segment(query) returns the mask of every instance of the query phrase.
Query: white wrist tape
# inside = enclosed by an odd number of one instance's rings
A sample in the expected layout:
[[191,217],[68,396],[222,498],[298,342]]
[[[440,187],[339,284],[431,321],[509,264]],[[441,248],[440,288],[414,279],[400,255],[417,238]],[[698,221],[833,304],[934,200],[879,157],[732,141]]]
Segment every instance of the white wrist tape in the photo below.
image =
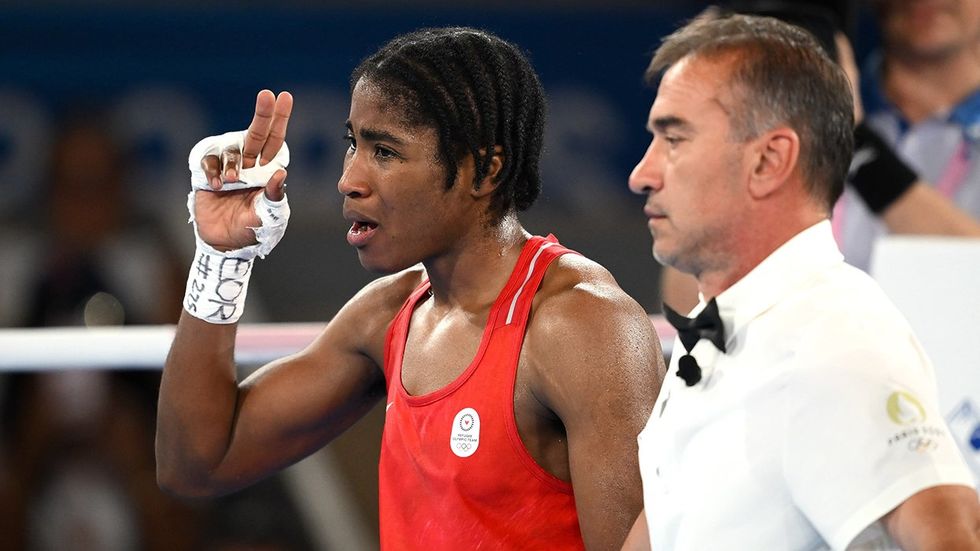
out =
[[[264,187],[276,171],[287,166],[289,162],[289,150],[285,141],[277,154],[267,165],[239,170],[240,181],[223,183],[221,191],[212,191],[201,163],[206,155],[216,155],[220,157],[223,151],[230,148],[237,148],[240,152],[247,131],[236,131],[206,138],[198,142],[192,149],[188,158],[188,164],[191,174],[191,190],[188,196],[187,205],[189,213],[189,222],[194,223],[195,236],[200,249],[201,245],[215,254],[222,254],[212,248],[200,238],[195,218],[195,201],[196,191],[216,193],[241,189]],[[284,236],[290,213],[288,201],[285,195],[281,201],[270,201],[263,192],[256,196],[253,208],[261,221],[261,226],[251,228],[256,235],[257,243],[228,253],[251,258],[258,256],[263,259]]]
[[184,309],[192,315],[207,322],[218,324],[227,324],[236,323],[242,315],[254,258],[236,257],[230,253],[216,253],[201,247],[200,241],[188,277],[184,301]]
[[246,131],[237,131],[203,139],[192,148],[187,161],[191,174],[191,189],[187,201],[189,220],[193,225],[197,247],[194,263],[191,268],[185,293],[184,306],[189,313],[211,323],[228,324],[237,322],[242,313],[253,261],[256,256],[263,258],[272,251],[284,235],[290,214],[288,202],[285,196],[279,201],[270,201],[263,192],[256,195],[253,207],[262,224],[252,228],[258,243],[230,251],[218,251],[201,239],[195,219],[196,192],[220,193],[233,190],[264,187],[276,171],[287,166],[289,161],[288,147],[284,142],[279,152],[267,165],[238,170],[240,181],[223,183],[221,190],[215,192],[210,186],[202,165],[205,156],[212,155],[220,156],[228,148],[242,149]]

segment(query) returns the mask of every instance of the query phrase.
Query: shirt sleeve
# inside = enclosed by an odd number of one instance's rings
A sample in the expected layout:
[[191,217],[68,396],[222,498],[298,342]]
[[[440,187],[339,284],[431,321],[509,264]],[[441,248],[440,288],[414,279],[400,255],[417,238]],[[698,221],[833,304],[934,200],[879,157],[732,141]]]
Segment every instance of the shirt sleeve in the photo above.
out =
[[835,549],[845,549],[858,534],[918,491],[938,485],[952,484],[973,486],[974,482],[938,409],[935,387],[930,365],[917,342],[909,335],[905,342],[885,344],[876,338],[867,339],[866,344],[841,350],[816,352],[788,382],[785,407],[783,470],[793,500],[827,542]]

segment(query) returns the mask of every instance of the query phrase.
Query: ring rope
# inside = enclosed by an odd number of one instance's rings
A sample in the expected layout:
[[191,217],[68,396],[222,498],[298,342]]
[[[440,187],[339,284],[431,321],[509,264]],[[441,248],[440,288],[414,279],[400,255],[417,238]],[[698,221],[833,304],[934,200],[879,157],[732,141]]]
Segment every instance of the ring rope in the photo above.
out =
[[[46,371],[70,369],[160,369],[163,365],[174,337],[175,325],[141,326],[65,327],[20,329],[0,329],[0,371]],[[324,328],[324,323],[266,323],[262,324],[241,324],[237,333],[235,355],[236,362],[245,365],[260,365],[299,351],[311,343]],[[660,314],[649,317],[661,339],[661,344],[664,354],[669,356],[675,332]]]

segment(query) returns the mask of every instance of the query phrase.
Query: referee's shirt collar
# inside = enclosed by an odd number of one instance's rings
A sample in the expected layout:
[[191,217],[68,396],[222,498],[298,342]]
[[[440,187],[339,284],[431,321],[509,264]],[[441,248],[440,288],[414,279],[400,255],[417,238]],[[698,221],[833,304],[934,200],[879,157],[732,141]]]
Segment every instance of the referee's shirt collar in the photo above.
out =
[[[779,247],[745,276],[716,297],[720,315],[725,328],[726,346],[730,351],[736,347],[735,337],[750,321],[767,311],[794,291],[806,285],[826,267],[844,261],[833,237],[830,221],[824,220],[802,231]],[[700,302],[690,315],[694,316],[707,305],[703,295],[699,295]]]

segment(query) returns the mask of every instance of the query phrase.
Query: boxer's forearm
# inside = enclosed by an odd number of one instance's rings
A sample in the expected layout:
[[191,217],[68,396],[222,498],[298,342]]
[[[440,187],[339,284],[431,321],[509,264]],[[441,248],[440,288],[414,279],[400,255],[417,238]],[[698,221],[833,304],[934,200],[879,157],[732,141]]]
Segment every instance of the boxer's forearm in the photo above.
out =
[[157,478],[161,487],[171,492],[187,496],[202,496],[220,492],[209,479],[209,474],[219,465],[227,450],[232,432],[239,392],[233,356],[237,324],[220,325],[207,323],[190,315],[185,310],[180,320],[172,347],[165,363],[159,397],[156,440]]

